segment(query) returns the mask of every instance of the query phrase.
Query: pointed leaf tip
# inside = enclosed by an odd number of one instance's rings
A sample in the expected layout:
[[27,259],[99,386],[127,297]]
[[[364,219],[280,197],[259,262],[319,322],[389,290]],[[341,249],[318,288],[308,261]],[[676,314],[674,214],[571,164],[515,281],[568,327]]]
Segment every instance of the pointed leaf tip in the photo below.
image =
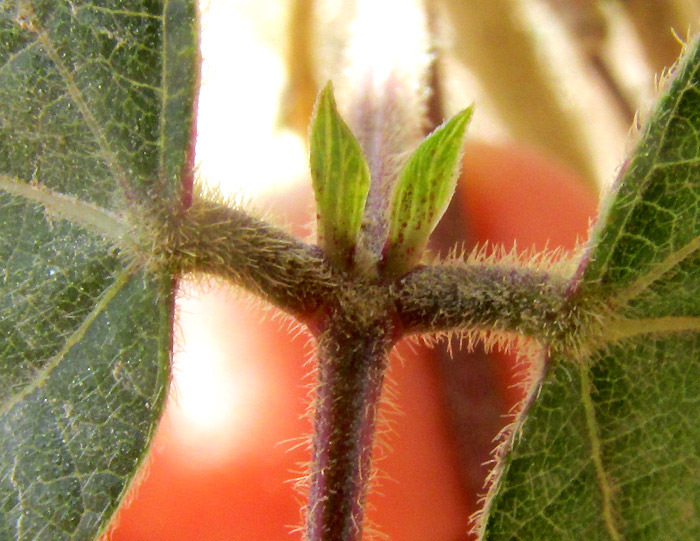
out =
[[406,272],[419,262],[430,235],[444,213],[453,195],[460,170],[465,134],[474,109],[470,106],[439,127],[425,139],[408,160],[400,174],[393,198],[389,236],[384,258],[384,275],[389,276],[397,276]]
[[350,129],[338,113],[330,81],[320,94],[316,104],[310,130],[310,168],[317,206],[319,243],[325,250],[333,263],[343,268],[348,268],[351,264],[353,251],[361,225],[363,212],[370,184],[370,172],[360,146]]

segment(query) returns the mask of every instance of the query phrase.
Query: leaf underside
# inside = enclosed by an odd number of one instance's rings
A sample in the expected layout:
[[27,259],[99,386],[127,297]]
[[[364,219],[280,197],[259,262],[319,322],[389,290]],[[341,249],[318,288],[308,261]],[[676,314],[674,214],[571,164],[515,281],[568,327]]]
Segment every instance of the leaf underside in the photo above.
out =
[[486,521],[486,539],[611,539],[688,540],[700,538],[700,191],[700,51],[696,43],[682,62],[667,93],[660,101],[636,149],[616,185],[596,227],[582,263],[576,296],[600,299],[611,311],[578,356],[554,352],[548,360],[539,392],[517,432]]
[[0,4],[0,539],[93,539],[106,527],[145,456],[164,404],[169,380],[173,282],[167,275],[134,270],[107,239],[116,232],[87,229],[9,188],[20,185],[71,197],[91,212],[122,220],[124,210],[138,202],[154,198],[171,205],[180,205],[181,173],[187,164],[197,68],[195,5],[188,1],[112,0],[83,5],[72,2],[17,0]]

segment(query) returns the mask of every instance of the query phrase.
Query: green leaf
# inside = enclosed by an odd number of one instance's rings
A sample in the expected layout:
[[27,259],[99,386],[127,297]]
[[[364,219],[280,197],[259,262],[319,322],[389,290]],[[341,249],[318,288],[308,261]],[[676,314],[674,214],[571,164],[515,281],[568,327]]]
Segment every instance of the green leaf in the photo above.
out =
[[426,138],[410,157],[402,170],[394,192],[388,241],[384,257],[384,273],[389,276],[399,276],[419,263],[430,235],[444,213],[453,195],[460,170],[465,135],[467,127],[472,115],[473,108],[469,107],[436,129],[431,135]]
[[52,0],[19,0],[0,3],[0,443],[0,539],[91,539],[104,530],[145,456],[164,405],[169,377],[173,284],[168,275],[136,269],[114,244],[133,228],[126,220],[137,203],[156,200],[166,206],[181,206],[182,172],[187,170],[198,58],[194,2],[184,1],[117,0],[83,3]]
[[572,302],[596,301],[605,307],[600,320],[585,330],[579,352],[554,351],[547,361],[544,378],[522,424],[513,435],[514,447],[505,459],[504,472],[486,524],[487,539],[613,539],[685,540],[700,539],[700,250],[700,50],[697,43],[677,70],[674,81],[660,103],[614,190],[584,256]]
[[310,166],[318,213],[318,228],[319,244],[324,247],[331,261],[340,268],[349,268],[362,222],[363,212],[370,184],[370,172],[361,149],[350,129],[339,115],[333,95],[332,85],[329,83],[320,94],[311,124],[310,135]]

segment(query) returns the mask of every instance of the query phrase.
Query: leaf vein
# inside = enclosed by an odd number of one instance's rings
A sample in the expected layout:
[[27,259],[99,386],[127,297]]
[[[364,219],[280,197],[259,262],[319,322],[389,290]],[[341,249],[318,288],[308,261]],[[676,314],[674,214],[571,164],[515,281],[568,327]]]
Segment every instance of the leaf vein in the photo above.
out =
[[117,216],[103,208],[70,196],[49,189],[37,183],[22,182],[17,179],[0,174],[0,190],[22,198],[28,201],[42,205],[49,215],[54,214],[61,218],[86,228],[91,231],[116,241],[122,241],[127,235],[129,228],[127,224]]
[[[28,19],[29,28],[36,34],[41,45],[50,59],[54,64],[61,78],[70,97],[78,108],[88,128],[95,139],[100,150],[101,156],[117,183],[128,193],[128,177],[119,164],[116,154],[109,144],[106,134],[91,111],[83,94],[77,85],[70,70],[65,66],[48,33],[33,16],[33,8]],[[32,8],[31,0],[27,0],[27,7]]]
[[63,360],[73,347],[79,343],[97,318],[125,285],[131,277],[132,273],[131,269],[126,269],[117,276],[113,284],[106,289],[97,301],[94,308],[85,318],[78,328],[67,338],[61,351],[46,363],[36,374],[33,380],[20,392],[10,397],[4,404],[0,405],[0,416],[4,415],[22,400],[44,384],[52,372]]
[[16,60],[20,58],[25,54],[31,51],[31,50],[39,45],[39,39],[30,43],[25,46],[19,50],[10,55],[7,59],[4,64],[0,66],[0,75],[2,75],[4,71],[12,65]]
[[[170,91],[167,85],[168,56],[167,52],[168,48],[168,44],[167,17],[162,17],[162,31],[161,35],[163,40],[161,58],[162,63],[161,76],[161,82],[163,86],[162,93],[162,99],[160,111],[160,123],[159,144],[161,152],[159,152],[159,170],[161,174],[165,173],[165,153],[164,151],[166,139],[166,109],[165,105],[169,97]],[[169,0],[165,0],[162,9],[162,13],[167,13]]]
[[601,345],[624,340],[647,334],[662,334],[667,333],[693,331],[700,332],[700,317],[660,317],[662,318],[620,319],[613,319],[605,324],[601,342]]
[[[694,90],[692,85],[686,83],[686,88],[678,92],[667,114],[668,116],[658,134],[658,142],[653,149],[653,154],[648,155],[649,165],[638,165],[646,170],[638,173],[642,178],[633,179],[637,185],[634,196],[628,204],[616,235],[609,243],[611,249],[608,251],[605,262],[601,265],[600,276],[606,273],[615,247],[620,242],[623,232],[627,230],[627,225],[639,203],[643,202],[646,191],[652,183],[653,177],[653,172],[667,167],[659,157],[666,146],[670,123],[670,119],[676,118],[682,99],[687,91]],[[619,198],[624,185],[621,181],[617,187],[618,192],[614,195],[608,193],[608,197]],[[641,140],[645,140],[649,136],[648,132]],[[607,220],[603,219],[599,223],[604,224]],[[654,119],[649,126],[655,124]],[[694,75],[699,71],[694,69]],[[630,176],[628,172],[624,177]]]
[[153,14],[145,12],[139,12],[131,10],[125,9],[119,9],[109,8],[101,6],[95,5],[88,5],[84,6],[80,6],[77,10],[83,8],[101,12],[113,15],[120,15],[153,19],[159,20],[163,18],[161,15]]
[[700,249],[700,235],[680,248],[667,255],[665,259],[655,264],[644,274],[638,278],[630,285],[624,289],[613,298],[613,305],[619,308],[623,307],[638,297],[654,283],[679,264]]
[[602,448],[595,412],[595,407],[591,396],[592,392],[592,385],[589,374],[589,368],[588,363],[579,363],[581,395],[584,408],[587,434],[589,438],[591,459],[595,468],[598,483],[602,498],[602,514],[605,526],[611,538],[615,541],[622,541],[622,537],[618,529],[614,515],[613,500],[613,488],[603,463]]

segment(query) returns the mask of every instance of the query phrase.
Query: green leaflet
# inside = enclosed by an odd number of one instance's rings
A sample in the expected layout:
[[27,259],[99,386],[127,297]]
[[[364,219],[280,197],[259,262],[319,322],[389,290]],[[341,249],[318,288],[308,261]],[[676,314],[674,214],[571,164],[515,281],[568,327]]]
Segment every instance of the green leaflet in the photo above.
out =
[[575,298],[600,298],[612,311],[590,335],[580,356],[555,351],[550,358],[538,395],[516,435],[514,447],[505,460],[505,470],[486,522],[486,539],[567,539],[690,540],[700,538],[700,143],[700,50],[697,41],[678,69],[675,79],[660,103],[627,166],[593,235],[582,264],[582,274]]
[[[123,212],[136,202],[156,200],[166,205],[180,205],[182,174],[187,165],[198,59],[194,2],[178,1],[113,0],[82,4],[50,0],[17,0],[0,3],[0,539],[91,539],[104,530],[147,451],[167,393],[171,339],[172,282],[169,277],[132,270],[113,248],[113,238],[124,232]],[[83,205],[86,218],[74,222],[61,210],[69,200],[73,213]],[[49,204],[31,196],[32,191],[57,199]]]
[[409,270],[419,262],[430,235],[445,211],[453,195],[460,170],[462,152],[467,126],[472,115],[472,106],[455,116],[437,129],[421,143],[408,160],[401,172],[393,196],[389,234],[384,257],[384,274],[391,276],[398,276]]
[[333,95],[332,85],[329,83],[320,94],[315,109],[310,130],[310,167],[318,212],[318,226],[319,244],[324,247],[332,262],[342,268],[350,267],[357,238],[362,222],[363,212],[370,184],[370,172],[362,151],[357,141],[349,128],[339,115]]

